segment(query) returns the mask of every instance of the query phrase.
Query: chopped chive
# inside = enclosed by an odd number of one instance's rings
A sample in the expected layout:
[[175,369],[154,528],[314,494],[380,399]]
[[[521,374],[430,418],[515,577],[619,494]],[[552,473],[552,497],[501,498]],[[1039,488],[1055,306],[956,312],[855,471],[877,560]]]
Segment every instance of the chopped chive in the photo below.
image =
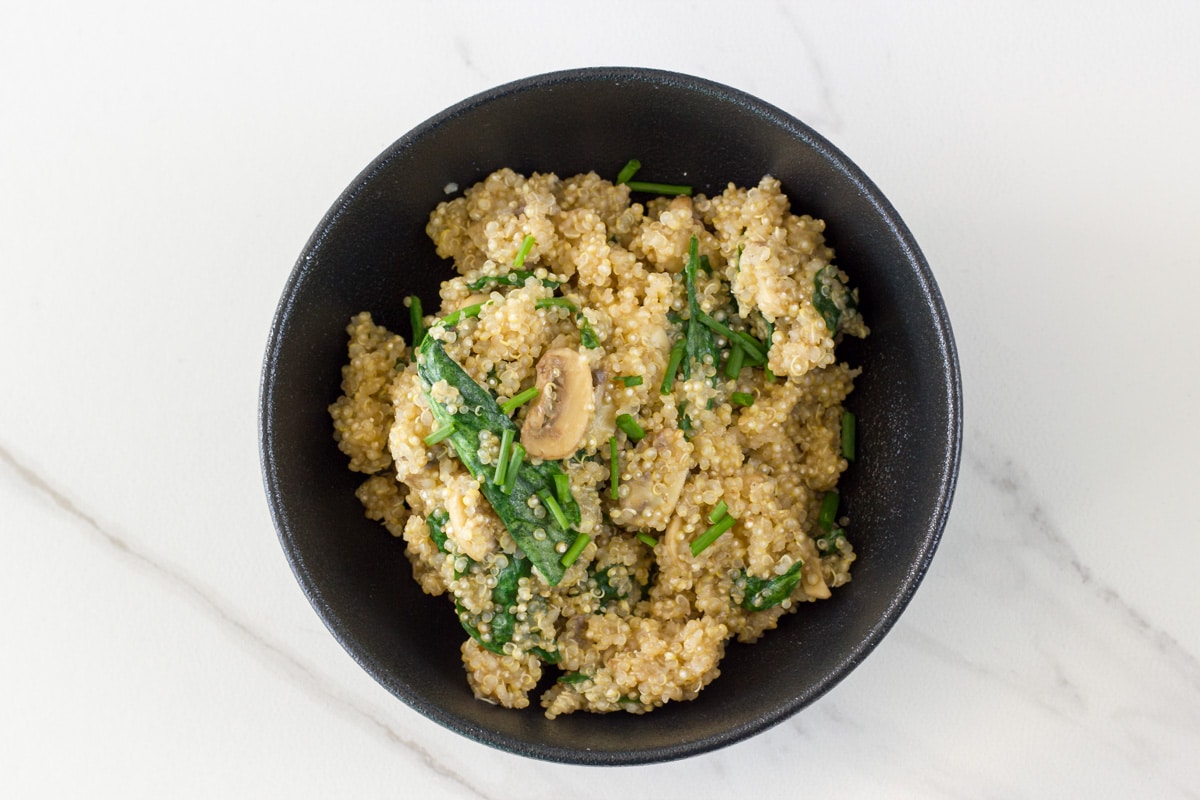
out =
[[842,451],[843,457],[849,461],[853,461],[855,457],[856,443],[856,420],[855,416],[852,412],[844,410],[842,415],[841,438]]
[[834,524],[840,501],[840,497],[838,491],[829,491],[824,495],[818,517],[818,525],[826,531],[830,531]]
[[523,240],[513,262],[513,267],[517,269],[521,268],[535,243],[535,238],[531,235],[526,235]]
[[693,556],[697,556],[706,549],[731,527],[736,523],[736,519],[729,515],[726,515],[693,541],[690,546]]
[[759,340],[748,333],[741,331],[735,331],[734,333],[738,341],[749,351],[753,353],[755,358],[761,362],[765,363],[767,359],[767,347]]
[[551,297],[547,298],[540,298],[535,303],[535,308],[561,307],[573,312],[578,310],[576,305],[570,299],[559,297]]
[[619,499],[619,475],[620,471],[618,443],[615,435],[610,438],[610,468],[611,472],[610,483],[610,498],[615,501]]
[[686,344],[686,340],[682,338],[676,342],[671,351],[667,368],[661,387],[661,394],[670,394],[673,388],[674,380],[685,352]]
[[736,379],[742,368],[744,360],[745,351],[739,342],[734,342],[733,347],[726,361],[724,373],[727,378]]
[[525,451],[524,447],[519,443],[514,443],[512,449],[508,462],[506,472],[505,482],[501,489],[504,494],[511,495],[515,487],[520,469],[522,463],[524,459]]
[[748,407],[754,405],[754,397],[752,394],[743,392],[733,392],[730,397],[731,402],[738,406]]
[[441,324],[450,327],[456,324],[462,319],[478,316],[486,301],[465,307],[450,313],[441,320]]
[[721,500],[713,509],[708,516],[709,523],[715,523],[721,519],[727,512],[728,508],[725,501]]
[[516,409],[533,399],[539,394],[539,390],[535,386],[521,392],[501,405],[501,409],[505,415],[510,414]]
[[[745,353],[743,367],[766,367],[767,361],[765,354],[761,352],[757,352],[745,349],[743,344]],[[742,344],[739,340],[738,344]]]
[[638,532],[635,538],[652,548],[658,544],[658,540],[649,534],[644,532]]
[[570,524],[559,504],[547,489],[542,489],[536,493],[543,505],[551,514],[561,529],[566,530],[570,530]]
[[767,382],[772,384],[776,382],[776,376],[774,372],[769,367],[765,367],[765,375]]
[[559,472],[554,474],[553,478],[558,501],[560,505],[568,505],[572,499],[570,487],[570,479],[567,474]]
[[639,160],[635,159],[631,159],[626,164],[619,172],[616,181],[617,184],[628,183],[641,168],[641,164]]
[[496,469],[493,478],[493,483],[499,486],[503,486],[506,482],[508,467],[508,462],[515,436],[515,432],[512,428],[506,428],[502,433],[500,447],[497,459]]
[[625,181],[626,185],[633,191],[665,196],[685,195],[690,196],[693,192],[693,187],[689,185],[678,185],[652,182],[630,181]]
[[574,563],[587,545],[591,542],[591,537],[583,533],[579,533],[570,547],[562,557],[561,562],[564,567],[569,567]]
[[423,319],[423,310],[421,301],[418,296],[414,295],[409,297],[410,303],[410,317],[412,332],[412,345],[415,349],[423,340],[425,331]]
[[754,337],[743,331],[735,331],[701,310],[699,318],[700,322],[732,343],[740,343],[745,350],[747,358],[756,360],[760,363],[766,363],[766,350],[764,344]]
[[618,379],[627,387],[633,387],[642,385],[644,381],[642,376],[623,376]]
[[451,421],[436,430],[423,439],[425,444],[431,446],[444,440],[450,436],[455,432],[457,427],[455,423]]
[[644,430],[634,419],[631,414],[621,414],[616,419],[616,423],[619,428],[626,433],[631,440],[636,442],[644,438],[645,434]]

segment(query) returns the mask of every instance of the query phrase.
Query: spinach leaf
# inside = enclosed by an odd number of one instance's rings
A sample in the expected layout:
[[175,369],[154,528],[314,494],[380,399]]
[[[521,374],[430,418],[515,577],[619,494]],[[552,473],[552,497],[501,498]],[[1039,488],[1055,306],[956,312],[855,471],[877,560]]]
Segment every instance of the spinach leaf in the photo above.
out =
[[[527,462],[521,463],[512,494],[504,494],[501,486],[492,481],[493,471],[481,462],[478,455],[480,431],[487,429],[499,436],[506,428],[520,434],[516,425],[500,408],[488,390],[480,386],[447,354],[439,341],[427,335],[418,352],[418,374],[438,426],[454,425],[448,440],[460,460],[480,483],[480,489],[523,552],[551,585],[558,585],[565,571],[556,548],[560,542],[568,548],[575,539],[575,534],[558,526],[552,517],[537,518],[526,501],[543,488],[554,492],[554,475],[563,473],[558,461],[545,461],[537,465]],[[431,386],[442,379],[459,391],[462,400],[457,412],[452,415],[430,395]],[[581,519],[580,506],[572,499],[561,507],[570,525],[578,525]]]
[[844,311],[856,307],[854,299],[847,285],[842,280],[835,265],[829,263],[814,275],[814,290],[812,300],[814,306],[821,315],[831,335],[836,334]]
[[610,573],[612,566],[610,566],[597,570],[593,574],[597,589],[601,592],[600,602],[601,606],[606,606],[609,602],[625,599],[627,595],[611,584],[610,579]]
[[568,685],[578,684],[591,679],[592,676],[582,672],[576,671],[565,673],[558,677],[557,682]]
[[509,556],[507,565],[497,574],[497,583],[492,592],[493,607],[489,638],[484,640],[478,629],[478,623],[461,604],[456,601],[456,607],[460,623],[466,632],[485,648],[500,655],[504,655],[504,645],[512,641],[516,620],[510,609],[515,606],[520,578],[530,576],[531,563],[529,559]]
[[[467,284],[468,289],[475,291],[496,286],[512,286],[516,287],[523,286],[528,278],[536,276],[530,271],[517,269],[503,275],[482,277]],[[550,288],[556,288],[561,282],[548,277],[541,279],[543,285]]]
[[450,553],[446,544],[447,540],[447,535],[445,532],[445,527],[449,519],[448,511],[439,508],[432,512],[428,517],[426,521],[429,532],[430,538],[442,553]]
[[837,544],[839,539],[845,539],[845,532],[841,527],[834,526],[826,533],[815,540],[818,549],[822,555],[830,555],[839,553]]
[[543,661],[550,664],[559,664],[561,661],[561,653],[556,650],[547,650],[541,647],[534,646],[529,648],[528,652],[538,656]]
[[745,574],[745,593],[740,606],[751,611],[761,611],[779,604],[790,596],[800,581],[802,562],[797,560],[784,574],[768,579],[763,579]]

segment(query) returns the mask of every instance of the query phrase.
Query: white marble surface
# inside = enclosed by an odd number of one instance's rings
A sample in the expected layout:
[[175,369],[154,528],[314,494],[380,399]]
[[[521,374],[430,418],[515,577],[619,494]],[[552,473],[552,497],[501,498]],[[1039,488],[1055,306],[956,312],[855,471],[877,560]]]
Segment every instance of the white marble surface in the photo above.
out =
[[[1193,3],[861,4],[753,3],[667,3],[134,3],[7,3],[0,24],[0,519],[3,656],[0,660],[0,797],[152,796],[533,798],[779,796],[939,798],[1200,797],[1200,422],[1200,359],[1194,318],[1200,277],[1200,7]],[[881,186],[913,229],[937,275],[955,327],[964,376],[967,423],[958,496],[939,554],[907,613],[873,655],[835,690],[791,720],[738,746],[673,764],[599,770],[528,761],[472,743],[426,720],[375,685],[328,635],[291,576],[265,508],[255,441],[260,360],[277,297],[303,242],[342,188],[388,143],[448,104],[508,80],[559,68],[606,64],[658,66],[713,78],[774,102],[829,136]]]

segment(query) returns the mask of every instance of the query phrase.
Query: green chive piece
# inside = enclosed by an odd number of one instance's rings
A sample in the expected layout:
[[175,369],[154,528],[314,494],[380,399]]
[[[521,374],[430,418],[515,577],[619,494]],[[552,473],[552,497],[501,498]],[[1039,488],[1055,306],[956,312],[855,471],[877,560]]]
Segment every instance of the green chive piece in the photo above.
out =
[[829,491],[824,495],[818,518],[818,525],[826,531],[830,531],[834,524],[840,501],[840,497],[838,491]]
[[576,561],[584,549],[591,541],[591,537],[586,534],[579,533],[570,547],[562,557],[561,562],[564,567],[569,567]]
[[754,405],[754,397],[752,394],[743,392],[733,392],[730,397],[731,402],[738,406],[748,407]]
[[693,193],[693,187],[689,185],[680,185],[650,182],[632,181],[625,181],[626,185],[633,191],[665,196],[671,196],[682,195],[691,196]]
[[617,184],[628,183],[641,168],[641,162],[636,159],[631,159],[626,164],[619,172],[616,181]]
[[458,323],[461,319],[473,317],[477,317],[485,303],[491,301],[485,301],[455,311],[449,314],[441,320],[441,324],[447,327],[451,327]]
[[673,388],[675,377],[684,356],[686,345],[686,340],[682,338],[676,342],[671,351],[667,368],[661,387],[661,394],[670,394]]
[[525,453],[524,447],[519,443],[514,443],[512,447],[512,451],[508,461],[506,472],[505,482],[501,488],[502,494],[511,495],[515,487],[520,469],[524,459]]
[[500,448],[497,459],[496,469],[493,478],[493,483],[499,486],[503,486],[506,482],[508,467],[508,461],[510,457],[515,435],[515,431],[511,428],[507,428],[502,432]]
[[769,367],[765,367],[765,375],[767,382],[772,384],[776,382],[776,375]]
[[700,322],[723,337],[732,344],[739,342],[746,351],[746,356],[762,363],[766,362],[766,348],[764,344],[754,337],[743,331],[735,331],[701,310],[699,318]]
[[513,262],[514,269],[518,269],[522,267],[528,255],[532,249],[535,243],[535,238],[531,235],[526,235],[523,240]]
[[421,301],[418,296],[414,295],[409,297],[410,303],[410,319],[412,331],[412,339],[411,344],[413,348],[416,348],[424,338],[425,330],[423,319],[423,310]]
[[658,540],[646,532],[638,532],[635,538],[652,548],[658,544]]
[[759,352],[747,350],[740,340],[736,343],[743,346],[744,356],[743,367],[766,367],[767,362],[765,355]]
[[691,543],[690,548],[693,556],[697,556],[711,545],[723,534],[728,530],[736,523],[736,519],[727,514],[718,521]]
[[550,297],[548,298],[540,298],[535,303],[535,308],[561,307],[567,309],[572,312],[577,312],[578,310],[575,304],[570,300],[566,298],[556,297]]
[[566,530],[570,530],[570,524],[559,504],[548,490],[544,489],[537,492],[537,495],[542,502],[543,506],[549,511],[561,529]]
[[737,340],[745,348],[752,353],[756,359],[763,363],[767,362],[767,347],[759,340],[748,333],[741,331],[735,331],[734,333]]
[[505,415],[510,414],[516,409],[533,399],[539,394],[539,390],[535,387],[532,387],[520,393],[501,405],[501,409]]
[[708,516],[709,523],[715,523],[717,522],[726,515],[728,508],[725,501],[721,500],[713,509]]
[[852,412],[844,410],[842,416],[841,436],[842,452],[843,456],[849,461],[853,461],[855,457],[856,445],[856,417]]
[[631,440],[636,442],[644,438],[645,434],[644,430],[634,419],[631,414],[621,414],[616,419],[616,423],[619,428],[626,433]]
[[571,502],[572,498],[570,487],[570,479],[568,475],[560,472],[554,474],[553,478],[558,501],[560,505],[567,505]]
[[610,484],[610,498],[615,501],[619,499],[619,476],[620,470],[618,445],[616,435],[610,438],[610,467],[611,471]]
[[745,351],[739,342],[734,342],[728,358],[727,359],[725,365],[724,373],[727,378],[736,379],[742,368],[744,360]]
[[456,431],[457,427],[455,423],[451,421],[424,438],[424,444],[431,446],[444,440],[450,436]]
[[618,379],[627,387],[634,387],[642,385],[644,381],[642,376],[623,376]]

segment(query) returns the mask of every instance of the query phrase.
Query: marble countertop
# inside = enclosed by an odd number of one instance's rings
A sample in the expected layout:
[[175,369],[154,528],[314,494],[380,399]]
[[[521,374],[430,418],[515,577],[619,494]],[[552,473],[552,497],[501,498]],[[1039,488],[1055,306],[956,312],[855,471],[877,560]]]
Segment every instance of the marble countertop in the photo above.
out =
[[[1200,6],[1182,3],[906,4],[710,3],[136,3],[13,3],[0,31],[0,360],[5,378],[0,397],[0,592],[6,655],[0,661],[0,794],[6,797],[147,796],[541,798],[774,796],[781,785],[806,796],[923,798],[1200,797],[1200,505],[1200,355],[1192,316],[1200,285]],[[699,75],[749,91],[811,124],[862,166],[901,211],[935,271],[955,328],[965,387],[964,461],[953,511],[939,553],[909,609],[871,657],[830,693],[793,718],[739,745],[675,763],[602,770],[529,761],[473,743],[430,722],[377,686],[330,637],[293,579],[270,522],[259,472],[256,406],[262,354],[278,296],[304,241],[341,190],[380,151],[419,122],[460,99],[509,80],[555,69],[612,64],[659,67]]]

